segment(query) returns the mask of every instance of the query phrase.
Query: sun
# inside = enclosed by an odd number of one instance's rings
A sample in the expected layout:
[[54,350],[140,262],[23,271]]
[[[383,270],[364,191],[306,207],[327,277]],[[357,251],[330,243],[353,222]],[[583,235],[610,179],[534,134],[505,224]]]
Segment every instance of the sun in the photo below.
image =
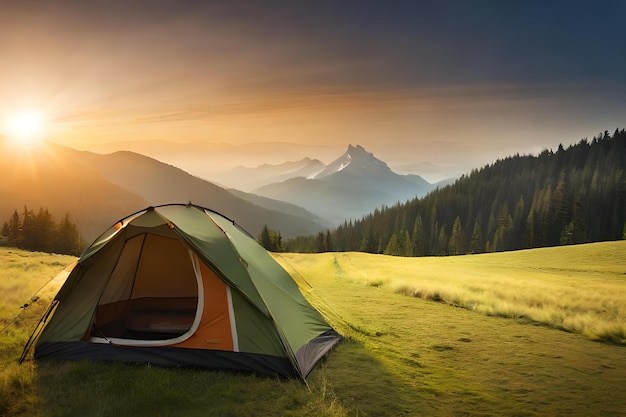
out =
[[15,143],[25,146],[32,146],[42,139],[44,120],[43,116],[40,111],[32,110],[21,110],[4,115],[3,130],[8,138]]

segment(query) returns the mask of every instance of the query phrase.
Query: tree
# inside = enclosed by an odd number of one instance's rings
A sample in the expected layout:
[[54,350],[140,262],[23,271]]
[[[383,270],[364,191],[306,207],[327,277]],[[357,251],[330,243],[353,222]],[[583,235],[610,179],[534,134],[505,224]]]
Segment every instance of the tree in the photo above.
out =
[[270,237],[270,249],[268,250],[275,252],[280,252],[283,250],[282,247],[282,237],[280,231],[275,231],[271,230],[269,231]]
[[510,250],[511,248],[512,223],[512,219],[510,215],[508,215],[505,222],[501,225],[498,228],[494,234],[492,250],[497,252],[502,251]]
[[37,238],[34,245],[31,250],[50,252],[55,251],[54,245],[55,235],[58,231],[56,225],[52,216],[49,212],[47,208],[40,208],[39,212],[34,218],[35,228],[37,232]]
[[326,233],[326,239],[325,237],[326,243],[326,247],[327,251],[333,251],[332,236],[331,238],[330,230],[327,230]]
[[70,220],[69,213],[66,214],[62,221],[56,224],[52,215],[47,208],[42,207],[36,215],[25,206],[22,220],[20,215],[16,209],[8,222],[5,222],[2,228],[2,234],[6,236],[8,245],[31,251],[41,251],[75,255],[79,255],[84,245],[77,228]]
[[359,251],[364,252],[373,252],[371,243],[372,241],[372,237],[371,228],[368,223],[365,227],[365,229],[362,234],[361,242],[359,247]]
[[426,243],[424,227],[422,218],[421,214],[418,214],[415,220],[414,224],[412,240],[412,255],[417,256],[422,256],[426,255]]
[[65,215],[58,225],[57,234],[54,244],[54,251],[60,253],[78,256],[80,253],[83,245],[77,228],[75,224],[71,223],[69,213],[66,213]]
[[266,224],[264,226],[258,238],[258,242],[267,250],[270,250],[271,246],[271,240],[269,230]]
[[478,219],[474,222],[474,226],[470,243],[470,252],[473,253],[477,253],[481,252],[480,235],[480,224],[478,220]]
[[410,237],[407,230],[402,229],[398,236],[398,251],[397,256],[410,256],[411,252],[411,244]]
[[326,244],[325,234],[321,231],[320,231],[317,236],[316,243],[316,252],[320,253],[325,252],[328,250]]
[[397,255],[399,251],[398,240],[398,236],[394,233],[391,237],[389,241],[387,246],[384,251],[383,254],[388,255]]
[[448,241],[447,236],[445,229],[445,225],[441,226],[438,237],[436,252],[436,255],[439,255],[443,256],[448,254],[447,249],[448,251],[448,244],[447,246]]
[[25,205],[22,218],[21,239],[21,248],[29,250],[34,250],[33,248],[37,247],[38,230],[33,211],[28,209]]
[[460,218],[458,215],[455,220],[453,225],[449,243],[449,255],[458,255],[463,253],[462,248],[462,232]]
[[577,244],[586,242],[586,226],[585,221],[583,215],[583,210],[581,202],[577,201],[574,206],[572,220],[570,223],[571,227],[571,243]]
[[7,234],[8,242],[7,240],[8,246],[21,247],[22,243],[22,236],[21,223],[19,214],[16,209],[7,224]]

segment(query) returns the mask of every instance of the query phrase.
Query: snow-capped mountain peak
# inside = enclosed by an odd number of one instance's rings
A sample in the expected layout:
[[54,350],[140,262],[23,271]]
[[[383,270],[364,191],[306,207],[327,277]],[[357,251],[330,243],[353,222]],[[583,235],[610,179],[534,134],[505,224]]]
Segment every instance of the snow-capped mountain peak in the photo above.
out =
[[349,145],[345,153],[340,157],[332,162],[321,172],[314,177],[318,179],[337,173],[341,171],[348,170],[353,173],[358,174],[374,170],[379,171],[390,171],[386,163],[378,159],[371,153],[366,151],[362,146],[357,144],[356,146]]

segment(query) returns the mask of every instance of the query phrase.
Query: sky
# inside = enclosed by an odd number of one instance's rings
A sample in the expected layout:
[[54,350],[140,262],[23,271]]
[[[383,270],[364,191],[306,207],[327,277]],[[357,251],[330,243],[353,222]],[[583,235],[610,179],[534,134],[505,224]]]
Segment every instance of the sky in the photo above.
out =
[[[282,155],[276,143],[302,144],[302,151],[339,156],[349,144],[360,144],[398,171],[432,168],[432,177],[463,173],[515,153],[537,153],[626,125],[626,36],[623,30],[626,1],[527,0],[523,1],[369,1],[365,0],[203,1],[52,1],[6,0],[0,3],[0,112],[6,114],[17,109],[36,109],[45,117],[45,138],[80,149],[115,149],[143,143],[146,155],[154,151],[155,141],[204,142],[237,145],[268,142],[276,164]],[[292,152],[283,157],[298,157]]]

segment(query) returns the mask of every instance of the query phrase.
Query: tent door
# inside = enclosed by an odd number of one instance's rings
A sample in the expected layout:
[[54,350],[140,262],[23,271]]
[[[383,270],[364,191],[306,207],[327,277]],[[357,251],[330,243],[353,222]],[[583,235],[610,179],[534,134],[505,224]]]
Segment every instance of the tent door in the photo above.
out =
[[100,300],[90,340],[95,343],[109,343],[132,346],[159,346],[176,344],[186,340],[195,333],[201,320],[204,304],[202,274],[198,257],[177,239],[149,234],[144,234],[128,240],[120,256],[118,263]]

